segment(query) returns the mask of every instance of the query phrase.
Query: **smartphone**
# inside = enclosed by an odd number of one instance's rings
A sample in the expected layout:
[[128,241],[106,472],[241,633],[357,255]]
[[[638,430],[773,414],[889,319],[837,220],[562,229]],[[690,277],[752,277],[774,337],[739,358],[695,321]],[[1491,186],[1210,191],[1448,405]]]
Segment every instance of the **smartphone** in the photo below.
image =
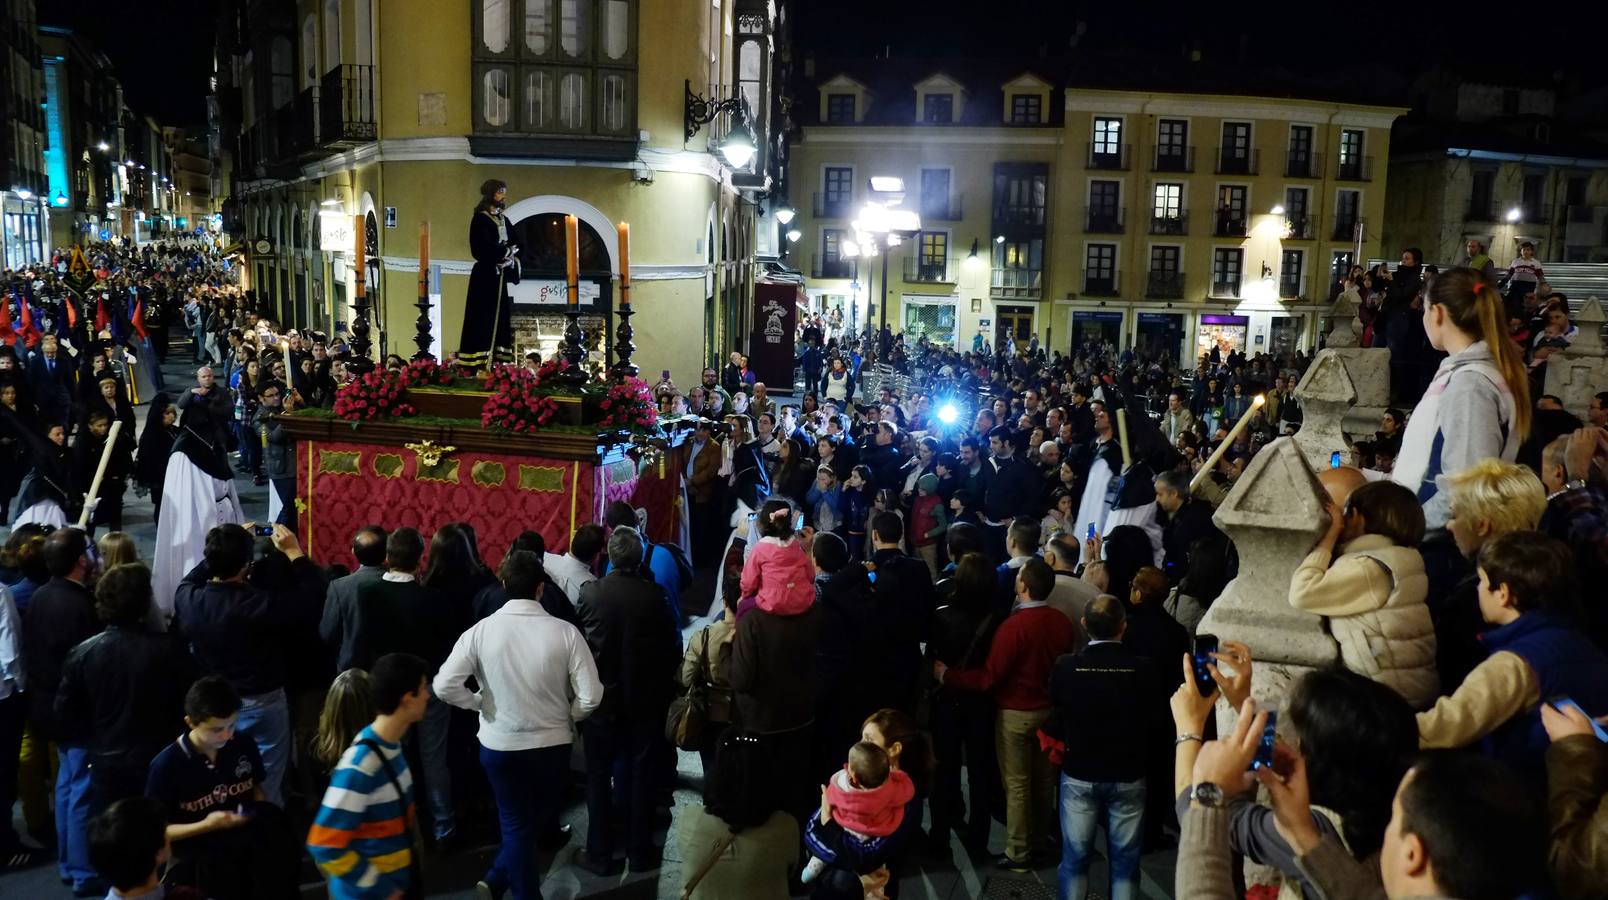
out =
[[1195,639],[1192,659],[1196,685],[1202,696],[1210,696],[1216,689],[1216,685],[1207,666],[1216,662],[1210,655],[1218,651],[1219,641],[1215,635],[1207,634],[1198,634]]
[[670,370],[666,369],[661,371],[661,381],[668,381],[670,378]]
[[1086,540],[1091,540],[1095,538],[1096,534],[1096,527],[1095,523],[1091,522],[1087,524]]
[[1574,701],[1566,696],[1559,695],[1548,698],[1547,702],[1556,710],[1561,711],[1568,708],[1572,708],[1578,711],[1588,719],[1591,723],[1593,731],[1598,739],[1603,742],[1608,743],[1608,733],[1599,723]]
[[802,531],[804,527],[804,516],[803,512],[799,512],[795,518],[793,525],[793,531],[798,532]]
[[1340,451],[1335,451],[1331,453],[1330,462],[1330,469],[1337,469],[1341,467],[1341,461],[1342,455]]
[[266,525],[255,525],[253,528],[253,535],[261,537],[271,537],[274,532],[274,527],[271,523]]
[[1251,771],[1266,767],[1272,767],[1274,760],[1274,749],[1276,738],[1276,729],[1277,711],[1273,709],[1267,709],[1265,726],[1250,767]]

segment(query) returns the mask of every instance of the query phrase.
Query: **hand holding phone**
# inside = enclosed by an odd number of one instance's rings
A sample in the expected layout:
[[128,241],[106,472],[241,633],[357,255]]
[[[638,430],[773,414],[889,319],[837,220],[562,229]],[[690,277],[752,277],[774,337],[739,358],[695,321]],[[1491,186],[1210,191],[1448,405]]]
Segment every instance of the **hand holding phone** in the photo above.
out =
[[1550,738],[1554,741],[1578,734],[1592,733],[1599,741],[1608,743],[1608,731],[1571,698],[1559,695],[1548,698],[1542,705],[1541,714],[1543,724]]
[[1253,771],[1264,768],[1272,768],[1274,761],[1274,751],[1276,740],[1276,732],[1277,710],[1270,708],[1263,710],[1266,715],[1266,720],[1262,735],[1249,768]]
[[1219,639],[1213,634],[1198,634],[1195,639],[1193,654],[1193,668],[1196,687],[1202,696],[1209,696],[1218,689],[1208,667],[1216,662],[1211,655],[1218,651]]

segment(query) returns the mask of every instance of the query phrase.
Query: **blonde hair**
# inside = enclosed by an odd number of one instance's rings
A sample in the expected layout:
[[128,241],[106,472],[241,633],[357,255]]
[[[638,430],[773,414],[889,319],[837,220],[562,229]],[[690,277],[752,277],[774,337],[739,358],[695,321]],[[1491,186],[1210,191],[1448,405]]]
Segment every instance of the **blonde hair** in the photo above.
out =
[[318,731],[311,748],[314,759],[327,771],[333,771],[345,751],[361,730],[372,722],[377,714],[368,672],[354,667],[338,674],[327,692],[319,719]]
[[1492,537],[1508,532],[1535,530],[1546,507],[1546,491],[1538,477],[1527,467],[1488,458],[1447,477],[1451,491],[1451,502],[1458,518],[1489,523]]
[[100,558],[101,570],[108,571],[115,566],[141,563],[135,542],[129,534],[119,531],[105,533],[95,544]]

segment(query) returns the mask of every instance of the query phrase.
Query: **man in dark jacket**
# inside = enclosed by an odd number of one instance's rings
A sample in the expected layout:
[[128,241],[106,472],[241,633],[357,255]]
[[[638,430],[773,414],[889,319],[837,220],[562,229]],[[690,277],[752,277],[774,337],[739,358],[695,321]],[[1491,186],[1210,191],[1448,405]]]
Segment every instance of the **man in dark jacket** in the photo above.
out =
[[142,564],[115,566],[101,576],[96,586],[96,610],[107,629],[79,644],[66,658],[55,702],[56,720],[66,738],[86,745],[90,764],[90,813],[97,814],[119,799],[143,794],[150,761],[183,729],[183,699],[195,675],[194,665],[176,634],[151,632],[146,624],[152,605],[150,571]]
[[814,658],[814,749],[809,768],[819,782],[842,766],[844,750],[858,740],[864,718],[879,707],[870,699],[871,669],[881,661],[872,658],[879,651],[877,613],[873,582],[865,566],[852,564],[846,544],[837,534],[825,532],[815,535],[811,545],[819,625]]
[[897,447],[898,426],[893,421],[880,421],[875,424],[870,444],[862,452],[860,462],[871,469],[876,489],[901,490],[904,480],[904,473],[900,470],[903,462]]
[[1146,803],[1145,763],[1149,722],[1146,706],[1138,701],[1153,693],[1144,662],[1124,644],[1125,614],[1121,601],[1103,594],[1088,605],[1082,622],[1090,643],[1079,653],[1060,656],[1051,672],[1050,691],[1066,744],[1061,763],[1060,808],[1063,847],[1060,895],[1084,897],[1097,826],[1106,825],[1111,874],[1110,897],[1137,894],[1141,846],[1141,821]]
[[1005,551],[1006,530],[1012,519],[1019,516],[1036,517],[1039,512],[1038,505],[1042,492],[1042,481],[1034,467],[1015,457],[1016,449],[1014,435],[1010,429],[1003,425],[990,430],[989,439],[995,473],[989,482],[983,501],[983,514],[991,542],[990,551],[1001,558]]
[[296,472],[294,466],[295,442],[282,425],[281,414],[295,410],[294,395],[287,393],[286,386],[276,381],[263,384],[258,391],[259,407],[253,417],[253,430],[259,433],[262,440],[264,473],[280,503],[280,510],[275,522],[293,530],[297,519],[295,507],[296,487]]
[[356,597],[360,585],[381,579],[385,571],[387,532],[379,525],[366,525],[358,530],[352,539],[352,552],[360,567],[356,571],[331,581],[328,586],[319,629],[320,638],[336,653],[335,671],[340,672],[355,666],[356,614]]
[[70,740],[56,718],[56,700],[66,659],[74,647],[101,631],[92,596],[86,585],[93,572],[86,533],[73,527],[56,530],[45,538],[43,558],[51,579],[34,593],[23,621],[23,647],[32,725],[39,737],[56,741],[59,767],[56,783],[56,826],[60,877],[71,882],[75,893],[94,889],[98,882],[88,856],[87,827],[90,818],[88,752],[83,744]]
[[272,542],[290,561],[294,587],[281,591],[262,590],[246,582],[253,555],[253,536],[245,527],[231,524],[214,527],[207,535],[202,561],[184,577],[175,593],[175,627],[188,639],[202,675],[217,674],[227,678],[244,701],[237,728],[256,742],[268,776],[263,786],[268,801],[283,805],[280,788],[289,761],[290,719],[285,687],[288,667],[287,651],[303,634],[312,632],[326,588],[322,572],[303,554],[294,534],[282,526],[274,526]]
[[588,833],[585,850],[576,853],[576,864],[598,875],[614,872],[614,790],[624,795],[626,848],[631,871],[645,872],[659,867],[660,851],[653,845],[653,806],[658,784],[657,772],[667,710],[673,698],[680,659],[678,623],[673,620],[663,588],[643,568],[643,543],[634,526],[619,526],[610,535],[607,550],[612,571],[582,587],[577,612],[605,689],[601,705],[581,725],[587,760]]
[[59,350],[59,340],[55,334],[47,334],[41,338],[38,349],[29,353],[26,366],[28,386],[44,420],[48,422],[59,422],[71,430],[76,381],[73,363]]
[[873,595],[877,615],[876,650],[872,658],[880,674],[866,687],[871,688],[868,699],[877,703],[872,709],[891,707],[913,713],[922,662],[921,644],[926,638],[932,612],[937,604],[930,572],[923,561],[899,550],[905,522],[894,512],[886,511],[876,515],[872,522]]
[[1194,542],[1218,530],[1212,520],[1213,510],[1205,502],[1194,500],[1190,495],[1188,475],[1176,470],[1167,470],[1154,479],[1157,506],[1167,515],[1163,533],[1164,571],[1170,584],[1176,585],[1189,570],[1189,551]]

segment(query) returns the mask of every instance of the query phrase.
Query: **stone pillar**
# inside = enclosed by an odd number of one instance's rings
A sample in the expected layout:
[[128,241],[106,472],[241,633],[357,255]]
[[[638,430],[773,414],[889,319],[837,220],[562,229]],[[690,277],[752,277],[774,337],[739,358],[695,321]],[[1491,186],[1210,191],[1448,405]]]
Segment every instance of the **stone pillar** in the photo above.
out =
[[1545,392],[1560,397],[1568,411],[1585,420],[1592,395],[1608,388],[1608,349],[1604,348],[1601,333],[1605,317],[1601,302],[1595,297],[1589,297],[1574,316],[1578,333],[1567,349],[1550,357],[1546,363]]
[[1306,463],[1314,470],[1329,468],[1333,451],[1341,452],[1343,465],[1356,465],[1355,451],[1343,428],[1344,419],[1358,395],[1338,350],[1325,349],[1319,352],[1296,388],[1295,394],[1301,405],[1303,420],[1294,438]]
[[[1259,704],[1284,710],[1291,683],[1305,673],[1337,663],[1339,647],[1327,631],[1322,617],[1293,608],[1288,601],[1290,575],[1327,528],[1326,495],[1294,438],[1280,438],[1257,453],[1214,515],[1214,522],[1233,541],[1239,556],[1238,573],[1200,621],[1197,632],[1246,643],[1254,658],[1252,694]],[[1246,863],[1248,884],[1276,884],[1274,871]],[[1231,732],[1237,712],[1220,702],[1217,711],[1219,734]],[[1279,732],[1287,733],[1288,717],[1279,715]],[[1331,356],[1328,365],[1345,372]],[[1324,363],[1321,356],[1308,373]]]
[[1357,316],[1357,309],[1349,294],[1342,293],[1330,310],[1331,328],[1326,340],[1326,347],[1342,360],[1356,394],[1352,407],[1344,416],[1343,428],[1347,433],[1371,438],[1378,429],[1384,412],[1389,405],[1389,350],[1384,348],[1363,348],[1358,346],[1362,328]]

